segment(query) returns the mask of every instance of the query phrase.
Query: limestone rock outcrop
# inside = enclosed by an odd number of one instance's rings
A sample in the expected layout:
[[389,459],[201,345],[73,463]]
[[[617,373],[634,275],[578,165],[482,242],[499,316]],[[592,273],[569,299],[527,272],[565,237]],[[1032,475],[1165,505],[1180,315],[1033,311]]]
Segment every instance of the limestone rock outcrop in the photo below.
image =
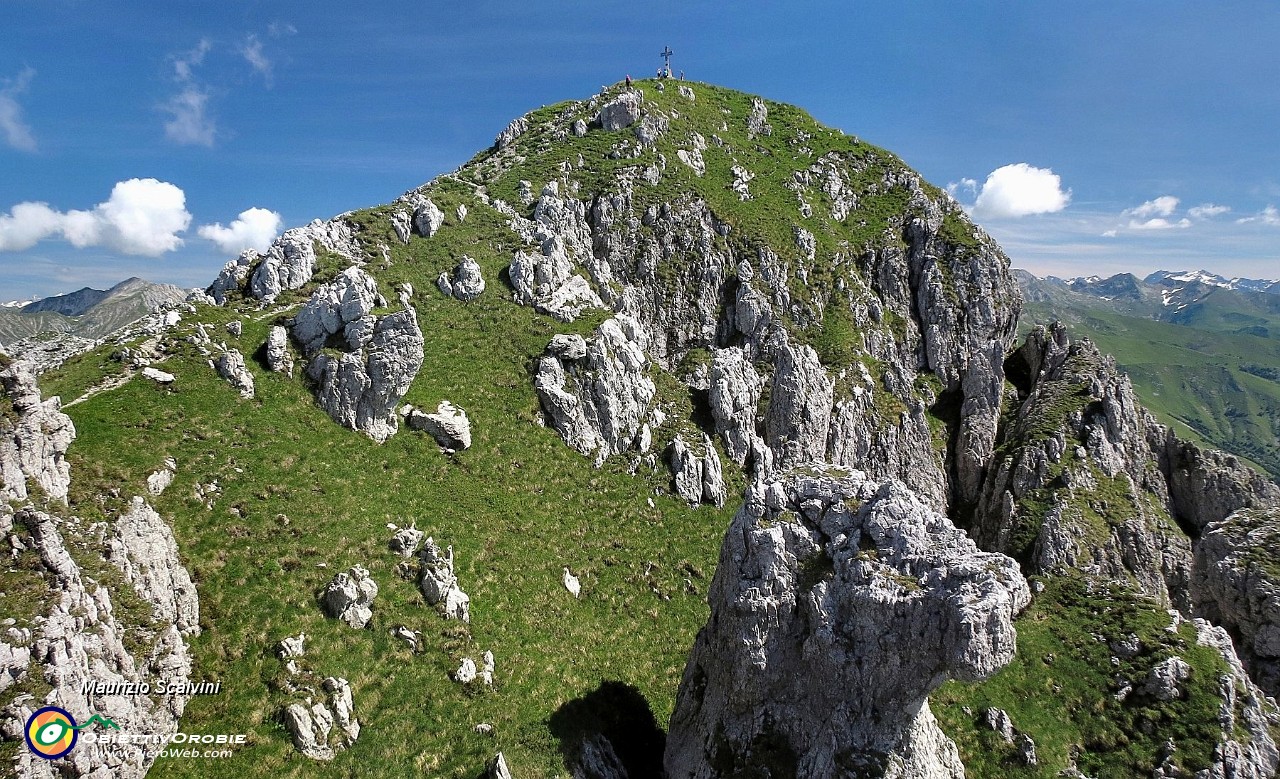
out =
[[637,436],[656,391],[655,385],[643,370],[647,360],[637,323],[628,317],[619,315],[602,323],[591,340],[585,342],[585,354],[577,359],[577,341],[554,341],[537,363],[534,386],[549,423],[571,447],[601,463],[612,454],[628,450]]
[[254,380],[246,365],[244,357],[238,350],[230,349],[221,353],[213,362],[215,368],[221,377],[230,383],[240,394],[244,399],[252,399],[255,395]]
[[663,761],[671,779],[733,776],[749,767],[766,766],[782,775],[813,776],[962,777],[963,771],[955,747],[940,731],[928,708],[927,694],[948,678],[980,680],[1009,662],[1015,650],[1014,619],[1031,597],[1016,563],[1003,555],[981,552],[967,536],[897,481],[873,481],[860,472],[816,466],[794,470],[778,481],[752,486],[726,534],[709,597],[712,615],[698,637],[683,676]]
[[447,296],[451,296],[463,302],[473,300],[485,291],[486,284],[479,265],[474,259],[464,255],[463,259],[450,271],[441,273],[437,280],[437,287]]
[[983,548],[1007,552],[1027,562],[1035,572],[1080,570],[1114,580],[1132,576],[1143,591],[1187,613],[1198,588],[1191,583],[1192,543],[1178,523],[1201,529],[1241,508],[1280,506],[1280,488],[1229,456],[1181,441],[1140,406],[1127,377],[1088,340],[1070,341],[1064,326],[1036,329],[1007,360],[1007,373],[1014,387],[1005,401],[1014,411],[999,440],[1007,455],[993,466],[977,507],[974,535]]
[[265,354],[268,369],[273,372],[286,374],[292,379],[294,367],[294,360],[288,344],[288,330],[284,326],[276,325],[271,328],[265,347]]
[[319,287],[310,297],[294,317],[292,335],[308,356],[325,346],[329,338],[341,335],[345,346],[350,349],[360,348],[359,332],[364,329],[362,320],[380,303],[376,281],[359,267],[353,266],[340,273],[336,279]]
[[[0,712],[0,731],[10,737],[21,733],[29,716],[43,704],[60,706],[82,723],[95,714],[111,718],[124,732],[164,737],[175,732],[190,695],[185,693],[119,694],[130,685],[147,684],[158,690],[172,683],[189,683],[193,664],[178,626],[161,620],[151,627],[153,643],[145,657],[132,655],[124,642],[125,633],[138,627],[122,624],[112,602],[121,595],[86,577],[67,550],[64,533],[80,532],[75,524],[26,507],[16,514],[17,523],[26,529],[51,587],[45,598],[51,609],[33,631],[31,642],[21,653],[24,667],[15,677],[16,668],[0,668],[0,677],[16,678],[26,674],[38,675],[50,691],[41,702],[22,697]],[[143,777],[165,745],[149,742],[130,750],[75,749],[58,763],[47,762],[24,749],[16,753],[16,775],[46,779],[65,776],[107,776],[137,779]],[[126,528],[118,538],[137,575],[133,582],[138,595],[149,600],[157,615],[174,613],[176,600],[179,614],[194,612],[194,588],[180,597],[158,591],[159,579],[150,575],[161,570],[175,573],[182,567],[167,544],[142,539]]]
[[284,723],[292,738],[295,748],[305,756],[314,760],[328,761],[334,759],[337,751],[347,748],[358,739],[361,727],[355,715],[350,685],[346,679],[339,677],[328,677],[323,681],[324,699],[316,700],[309,698],[304,702],[290,704],[284,711]]
[[427,538],[419,555],[420,563],[419,586],[428,605],[440,605],[446,618],[458,619],[463,622],[469,622],[469,610],[470,598],[461,588],[454,570],[454,558],[452,545],[443,551],[432,538]]
[[357,565],[344,572],[337,573],[326,587],[321,596],[321,601],[327,616],[339,619],[352,628],[361,629],[366,627],[372,617],[371,605],[379,590],[377,583],[372,579],[367,569]]
[[1221,702],[1218,715],[1222,736],[1214,751],[1210,766],[1196,774],[1196,779],[1267,779],[1275,776],[1280,764],[1280,751],[1273,737],[1277,721],[1274,700],[1268,701],[1263,692],[1250,678],[1239,660],[1227,630],[1196,618],[1197,643],[1217,650],[1227,665],[1229,672],[1218,680]]
[[643,101],[643,95],[637,90],[626,90],[602,106],[597,116],[597,121],[605,131],[616,131],[630,126],[640,118]]
[[176,541],[170,527],[158,513],[140,497],[134,497],[129,506],[114,523],[109,544],[109,558],[123,573],[125,578],[142,598],[152,604],[156,619],[173,624],[182,635],[199,635],[199,603],[195,585],[185,567],[181,565]]
[[229,292],[243,290],[247,295],[264,302],[273,301],[281,292],[299,288],[311,280],[316,270],[316,244],[327,251],[352,259],[359,257],[362,253],[355,237],[356,230],[351,223],[339,217],[328,221],[316,220],[305,226],[288,230],[275,240],[265,253],[248,250],[226,265],[213,283],[206,291],[219,306],[225,303]]
[[413,308],[382,316],[372,315],[373,308],[386,302],[378,292],[376,282],[360,268],[352,266],[332,282],[317,289],[294,318],[292,334],[310,360],[304,370],[313,383],[319,405],[338,423],[382,442],[396,432],[398,415],[395,411],[423,362],[423,337]]
[[70,418],[61,412],[60,398],[42,399],[34,374],[23,361],[15,361],[0,369],[0,403],[11,406],[12,412],[0,414],[0,500],[26,500],[33,485],[50,498],[65,502],[70,483],[70,465],[65,455],[76,434],[75,427]]
[[427,413],[412,407],[407,407],[404,414],[406,425],[411,429],[426,432],[444,449],[450,452],[466,449],[471,446],[471,424],[465,410],[454,406],[448,399],[439,403],[434,413]]
[[1280,695],[1280,508],[1265,509],[1241,509],[1222,520],[1208,524],[1197,543],[1192,574],[1192,591],[1196,612],[1239,637],[1236,649],[1253,678],[1270,696]]

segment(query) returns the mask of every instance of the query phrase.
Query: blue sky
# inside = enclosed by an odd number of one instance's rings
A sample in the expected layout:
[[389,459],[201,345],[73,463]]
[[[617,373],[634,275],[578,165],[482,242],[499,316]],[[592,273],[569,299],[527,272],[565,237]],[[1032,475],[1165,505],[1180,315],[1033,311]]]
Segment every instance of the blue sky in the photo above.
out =
[[1163,3],[936,2],[740,3],[678,2],[471,3],[397,2],[378,7],[346,2],[83,2],[79,0],[4,0],[0,5],[0,301],[109,285],[132,275],[189,286],[205,286],[239,245],[266,240],[274,231],[385,201],[465,162],[513,118],[542,104],[590,96],[604,83],[653,73],[667,44],[689,79],[716,83],[802,106],[825,123],[892,150],[938,186],[949,186],[1022,268],[1063,275],[1201,267],[1229,275],[1280,277],[1280,5],[1273,2]]

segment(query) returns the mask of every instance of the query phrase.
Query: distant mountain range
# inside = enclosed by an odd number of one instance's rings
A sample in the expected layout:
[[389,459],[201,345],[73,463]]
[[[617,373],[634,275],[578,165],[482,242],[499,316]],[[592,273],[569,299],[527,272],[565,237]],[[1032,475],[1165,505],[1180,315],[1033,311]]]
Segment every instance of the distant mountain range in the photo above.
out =
[[86,287],[77,291],[21,304],[7,303],[0,307],[0,345],[10,352],[20,340],[47,333],[68,334],[90,340],[98,339],[138,319],[163,304],[178,302],[186,298],[186,291],[173,285],[152,283],[134,276],[104,291]]
[[1158,271],[1142,279],[1127,273],[1109,277],[1039,278],[1023,270],[1013,271],[1026,300],[1023,330],[1055,320],[1066,322],[1074,335],[1090,337],[1129,374],[1143,403],[1166,422],[1211,444],[1248,459],[1280,479],[1280,281],[1228,278],[1204,271]]

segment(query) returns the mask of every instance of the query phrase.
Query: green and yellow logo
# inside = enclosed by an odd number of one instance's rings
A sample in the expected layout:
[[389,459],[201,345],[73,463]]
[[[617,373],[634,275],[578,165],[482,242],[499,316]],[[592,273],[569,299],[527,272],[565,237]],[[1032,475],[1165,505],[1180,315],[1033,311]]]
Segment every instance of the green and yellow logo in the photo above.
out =
[[33,753],[45,759],[56,760],[68,754],[76,744],[79,731],[97,723],[107,728],[119,729],[118,725],[111,720],[95,714],[83,725],[77,725],[71,714],[62,708],[51,706],[36,710],[27,720],[25,734],[27,745]]

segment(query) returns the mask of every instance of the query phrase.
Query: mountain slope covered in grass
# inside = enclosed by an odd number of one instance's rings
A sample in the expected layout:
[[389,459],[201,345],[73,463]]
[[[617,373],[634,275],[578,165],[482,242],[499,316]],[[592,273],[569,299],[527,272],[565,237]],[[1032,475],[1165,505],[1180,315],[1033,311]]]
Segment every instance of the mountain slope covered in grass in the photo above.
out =
[[[392,201],[287,232],[270,250],[230,262],[202,301],[179,306],[127,343],[99,347],[39,377],[44,396],[83,399],[64,410],[75,427],[67,499],[32,487],[2,504],[11,557],[0,576],[24,648],[49,646],[42,627],[71,577],[49,529],[56,526],[81,579],[110,601],[129,656],[158,657],[178,621],[152,605],[120,529],[140,497],[163,517],[199,596],[198,630],[186,630],[191,681],[220,682],[220,692],[183,701],[182,733],[246,733],[248,742],[221,760],[155,759],[150,776],[480,776],[499,752],[514,776],[660,776],[672,711],[702,705],[697,663],[687,665],[698,634],[755,608],[767,628],[783,607],[795,630],[728,637],[734,647],[789,640],[822,654],[840,631],[810,634],[825,595],[862,583],[911,618],[945,569],[890,568],[889,540],[837,533],[826,520],[890,502],[953,538],[949,567],[1027,598],[1016,654],[1003,633],[987,657],[985,625],[960,624],[981,592],[956,588],[949,631],[967,637],[972,671],[934,694],[938,725],[920,699],[894,701],[894,718],[925,725],[946,766],[963,761],[970,776],[1121,776],[1275,763],[1261,695],[1210,626],[1170,625],[1170,606],[1190,611],[1191,534],[1246,502],[1266,508],[1268,489],[1227,468],[1225,497],[1200,511],[1182,497],[1212,459],[1143,424],[1129,388],[1100,355],[1045,329],[1013,351],[1022,302],[1001,249],[949,198],[884,150],[822,126],[799,109],[706,84],[647,81],[528,113],[462,167]],[[88,712],[108,703],[61,687],[69,668],[36,656],[0,692],[0,770],[50,771],[18,739],[25,712],[53,697]],[[800,749],[780,736],[791,698],[766,699],[757,734],[709,734],[708,775],[797,775]],[[392,535],[409,526],[433,537],[469,598],[470,622],[447,618],[420,587],[425,561],[393,550]],[[327,734],[327,763],[302,754],[296,711],[341,711],[332,692],[348,685],[359,738]],[[357,565],[378,585],[366,628],[325,615],[329,583]],[[833,758],[885,772],[932,756],[893,744]],[[844,496],[828,518],[822,501],[790,499],[780,485],[788,478],[835,501],[830,485],[853,469],[867,494]],[[439,441],[423,418],[446,401],[467,414],[470,445]],[[24,456],[37,401],[16,391],[0,417]],[[984,723],[986,707],[999,707],[1040,751],[1036,762]],[[732,580],[738,538],[776,574]],[[458,681],[467,659],[479,665],[493,652],[493,684]],[[1137,647],[1114,664],[1109,642]],[[1125,679],[1140,690],[1116,697]]]

